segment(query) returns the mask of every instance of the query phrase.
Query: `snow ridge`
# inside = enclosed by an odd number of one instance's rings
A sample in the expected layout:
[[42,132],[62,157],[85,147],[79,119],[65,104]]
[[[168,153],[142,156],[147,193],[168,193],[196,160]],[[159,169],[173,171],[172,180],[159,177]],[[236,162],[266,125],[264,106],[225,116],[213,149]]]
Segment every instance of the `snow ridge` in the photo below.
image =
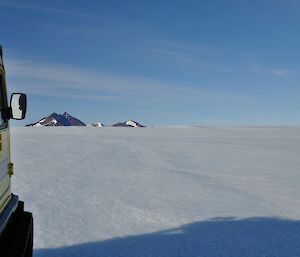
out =
[[115,127],[136,127],[134,128],[142,127],[146,127],[142,125],[135,121],[131,120],[127,120],[126,122],[120,122],[113,125]]

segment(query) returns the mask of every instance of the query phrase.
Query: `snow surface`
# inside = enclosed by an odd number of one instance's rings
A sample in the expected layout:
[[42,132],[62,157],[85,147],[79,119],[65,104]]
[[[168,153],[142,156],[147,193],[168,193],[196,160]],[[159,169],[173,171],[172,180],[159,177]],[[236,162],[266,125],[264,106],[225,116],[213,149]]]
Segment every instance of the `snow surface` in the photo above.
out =
[[25,208],[33,212],[35,221],[35,244],[34,257],[66,256],[71,257],[120,256],[139,257],[143,256],[238,257],[300,257],[300,127],[203,127],[147,128],[139,130],[105,127],[99,131],[89,127],[29,127],[12,129],[12,157],[14,164],[13,191],[25,201]]

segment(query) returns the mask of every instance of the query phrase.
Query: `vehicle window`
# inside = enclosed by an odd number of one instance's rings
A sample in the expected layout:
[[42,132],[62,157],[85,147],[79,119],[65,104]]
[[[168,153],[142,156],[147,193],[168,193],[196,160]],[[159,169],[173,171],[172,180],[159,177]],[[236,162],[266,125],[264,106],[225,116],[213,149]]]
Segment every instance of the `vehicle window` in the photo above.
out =
[[5,126],[6,122],[4,114],[5,112],[4,91],[4,87],[3,89],[4,83],[3,78],[4,77],[0,76],[0,127],[1,127]]

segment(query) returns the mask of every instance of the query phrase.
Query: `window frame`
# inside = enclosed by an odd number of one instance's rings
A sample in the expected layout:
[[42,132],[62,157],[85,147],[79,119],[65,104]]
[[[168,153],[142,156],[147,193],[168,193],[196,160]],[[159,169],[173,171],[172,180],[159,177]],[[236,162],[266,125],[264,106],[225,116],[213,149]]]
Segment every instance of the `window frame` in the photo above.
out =
[[7,94],[6,87],[5,75],[0,73],[0,105],[1,103],[3,107],[3,111],[1,113],[3,121],[3,123],[0,123],[0,130],[6,129],[8,126],[8,119],[7,115],[8,111]]

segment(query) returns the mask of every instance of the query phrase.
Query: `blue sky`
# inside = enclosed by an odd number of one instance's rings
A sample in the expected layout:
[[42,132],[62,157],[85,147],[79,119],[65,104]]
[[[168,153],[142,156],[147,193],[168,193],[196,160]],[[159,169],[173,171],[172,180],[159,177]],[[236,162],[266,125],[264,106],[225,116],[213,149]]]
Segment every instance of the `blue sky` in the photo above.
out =
[[0,13],[1,25],[0,42],[4,47],[9,91],[21,91],[27,93],[29,102],[27,119],[23,122],[13,123],[21,125],[35,121],[53,112],[63,113],[65,111],[85,122],[102,122],[106,124],[132,119],[148,125],[186,124],[195,125],[270,125],[299,124],[300,118],[300,32],[300,2],[295,0],[280,1],[275,0],[245,1],[162,1],[122,0],[90,1],[32,1],[0,0]]

